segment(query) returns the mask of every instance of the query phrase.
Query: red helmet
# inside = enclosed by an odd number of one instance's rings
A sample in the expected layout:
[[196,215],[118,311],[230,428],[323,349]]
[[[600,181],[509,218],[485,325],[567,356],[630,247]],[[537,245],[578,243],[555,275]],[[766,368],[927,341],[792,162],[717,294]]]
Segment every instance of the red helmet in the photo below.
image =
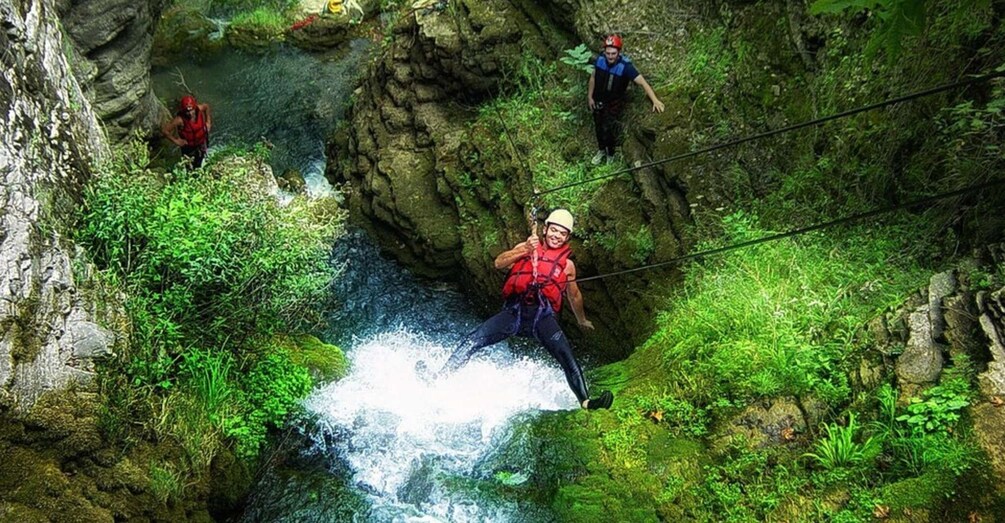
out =
[[615,47],[620,51],[622,48],[622,40],[620,36],[615,34],[605,36],[604,43],[604,47]]
[[192,108],[197,108],[197,102],[194,96],[186,95],[181,98],[180,103],[180,110],[186,110]]

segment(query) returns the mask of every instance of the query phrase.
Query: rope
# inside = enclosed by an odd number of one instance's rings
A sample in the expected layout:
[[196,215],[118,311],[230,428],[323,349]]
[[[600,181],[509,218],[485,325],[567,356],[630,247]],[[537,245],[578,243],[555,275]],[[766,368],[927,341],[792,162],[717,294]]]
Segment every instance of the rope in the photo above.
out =
[[[524,175],[533,182],[533,176],[528,163],[521,153],[509,131],[508,127],[497,104],[494,108],[496,115],[503,128],[504,134],[506,137],[524,170]],[[537,236],[537,207],[536,202],[533,198],[528,204],[528,223],[532,236]],[[532,255],[533,279],[536,282],[538,278],[538,252],[536,248]],[[498,91],[496,97],[501,96]],[[536,189],[533,193],[537,194]]]
[[815,126],[838,119],[943,92],[1005,76],[1005,70],[994,72],[947,84],[941,85],[883,101],[815,119],[713,145],[696,151],[685,153],[616,171],[611,173],[584,180],[568,183],[537,192],[533,198],[539,198],[544,195],[576,186],[612,178],[639,170],[648,168],[705,154],[718,150],[808,127]]
[[698,259],[760,244],[800,235],[868,218],[928,204],[937,201],[1005,184],[1005,178],[974,185],[956,190],[942,193],[905,203],[847,216],[838,219],[759,238],[747,241],[676,257],[669,260],[614,272],[601,274],[569,281],[578,283],[638,272],[645,270],[676,264],[690,260]]
[[[635,268],[578,279],[578,282],[600,279],[613,276],[626,274],[648,269],[719,254],[768,242],[796,236],[819,230],[844,224],[871,217],[928,204],[937,201],[983,190],[1005,184],[1005,179],[990,181],[943,193],[901,204],[857,214],[818,224],[756,239],[674,258],[668,261]],[[644,370],[638,374],[616,381],[597,381],[595,385],[609,387],[626,383],[642,378],[662,369],[662,365],[658,364]]]

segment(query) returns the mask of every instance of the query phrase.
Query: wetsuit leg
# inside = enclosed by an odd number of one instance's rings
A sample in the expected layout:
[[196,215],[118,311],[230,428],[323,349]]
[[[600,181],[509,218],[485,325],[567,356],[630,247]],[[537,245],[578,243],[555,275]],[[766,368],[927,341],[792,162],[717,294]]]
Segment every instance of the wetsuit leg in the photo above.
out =
[[606,142],[605,138],[606,134],[604,125],[605,125],[604,111],[601,107],[593,111],[593,116],[596,140],[598,145],[598,149],[606,152]]
[[453,352],[439,374],[449,374],[463,366],[480,349],[499,342],[515,334],[517,327],[517,312],[506,309],[487,320],[465,338]]
[[602,109],[597,110],[594,114],[595,124],[595,128],[599,149],[603,150],[609,156],[614,156],[620,137],[620,116],[624,105],[618,101],[606,102]]
[[538,320],[537,337],[549,352],[560,364],[565,374],[568,384],[581,404],[588,397],[588,393],[581,369],[573,356],[571,347],[553,314],[548,314]]

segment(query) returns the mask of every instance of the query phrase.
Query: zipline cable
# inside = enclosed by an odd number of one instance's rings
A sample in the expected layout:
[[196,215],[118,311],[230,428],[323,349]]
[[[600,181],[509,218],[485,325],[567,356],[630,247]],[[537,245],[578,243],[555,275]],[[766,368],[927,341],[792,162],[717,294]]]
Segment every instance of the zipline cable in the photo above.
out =
[[920,98],[934,94],[988,81],[992,79],[1005,76],[1005,69],[938,86],[842,112],[760,133],[743,137],[690,152],[623,169],[601,176],[560,185],[547,189],[535,192],[533,199],[538,199],[544,195],[572,187],[608,179],[639,170],[689,158],[709,153],[721,149],[821,124],[861,113]]
[[628,269],[571,280],[578,283],[638,272],[650,269],[676,264],[690,260],[698,259],[760,244],[796,236],[868,218],[928,204],[937,201],[978,191],[1005,184],[1005,179],[1001,179],[978,184],[912,201],[866,212],[851,215],[837,219],[764,237],[673,258],[669,260]]
[[[577,279],[575,281],[580,282],[636,272],[652,268],[674,264],[693,259],[698,259],[768,242],[796,236],[819,230],[844,224],[871,217],[929,204],[937,201],[980,191],[1005,184],[1005,179],[999,179],[973,185],[960,189],[937,194],[932,196],[897,205],[862,213],[852,215],[838,219],[814,225],[731,245],[682,256],[663,262],[621,271]],[[594,385],[609,387],[620,385],[642,378],[662,369],[662,365],[658,364],[645,369],[638,374],[616,381],[597,381]]]

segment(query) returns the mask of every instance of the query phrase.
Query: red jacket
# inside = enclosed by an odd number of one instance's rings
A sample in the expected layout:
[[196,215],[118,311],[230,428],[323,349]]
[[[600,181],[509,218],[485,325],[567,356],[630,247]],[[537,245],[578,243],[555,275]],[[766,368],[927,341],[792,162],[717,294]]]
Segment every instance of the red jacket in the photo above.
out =
[[185,141],[189,147],[193,147],[200,146],[207,143],[207,132],[205,116],[204,112],[197,107],[195,117],[191,119],[186,118],[184,114],[180,114],[182,118],[183,124],[179,130],[179,137]]
[[537,246],[538,264],[538,273],[536,282],[534,281],[532,256],[529,254],[517,260],[511,269],[503,286],[502,294],[505,300],[514,297],[524,297],[533,292],[532,283],[536,283],[538,291],[551,305],[554,312],[560,312],[563,294],[567,286],[566,263],[572,251],[567,244],[557,249],[548,249],[542,243]]

